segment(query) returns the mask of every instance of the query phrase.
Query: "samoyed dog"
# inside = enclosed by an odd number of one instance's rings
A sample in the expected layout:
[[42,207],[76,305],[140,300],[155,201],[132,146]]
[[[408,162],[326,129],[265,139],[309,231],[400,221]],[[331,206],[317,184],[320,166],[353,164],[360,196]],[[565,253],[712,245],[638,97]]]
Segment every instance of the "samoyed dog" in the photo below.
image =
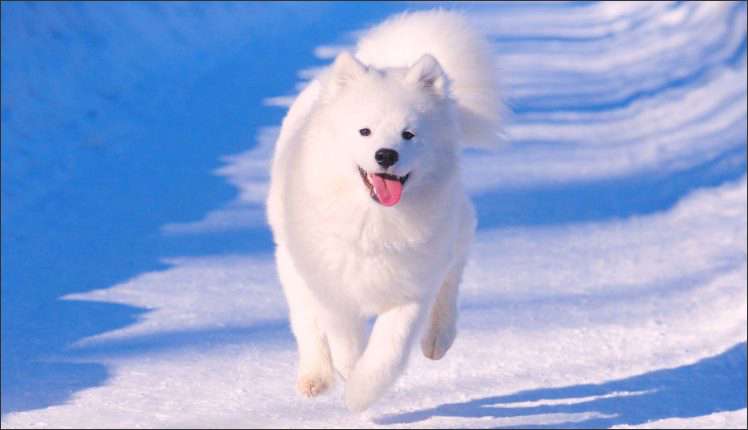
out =
[[[501,108],[495,77],[496,71],[489,46],[461,15],[443,10],[401,14],[365,32],[352,53],[344,52],[298,96],[285,117],[275,150],[268,202],[268,218],[274,235],[278,272],[290,310],[290,321],[299,351],[298,390],[305,396],[317,396],[332,386],[338,373],[345,382],[345,403],[352,412],[366,409],[394,382],[406,364],[412,346],[418,339],[424,356],[434,360],[442,358],[455,340],[458,288],[476,225],[475,214],[460,179],[459,158],[462,145],[495,144]],[[369,335],[367,319],[377,317]]]

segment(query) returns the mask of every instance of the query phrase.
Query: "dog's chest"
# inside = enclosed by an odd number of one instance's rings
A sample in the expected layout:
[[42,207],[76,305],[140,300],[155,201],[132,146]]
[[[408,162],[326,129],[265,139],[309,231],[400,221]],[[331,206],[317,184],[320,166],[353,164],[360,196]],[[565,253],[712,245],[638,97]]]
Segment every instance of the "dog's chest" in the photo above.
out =
[[397,211],[363,209],[353,204],[347,205],[340,202],[325,204],[297,205],[291,213],[299,216],[288,218],[288,246],[308,285],[327,304],[356,308],[365,314],[375,314],[405,303],[425,300],[437,291],[454,259],[458,228],[460,224],[459,212],[452,206],[446,205],[441,211],[402,207]]
[[385,247],[375,250],[363,248],[357,244],[329,238],[321,242],[315,260],[320,274],[325,279],[311,287],[324,289],[323,294],[331,299],[354,304],[364,313],[374,314],[407,302],[420,301],[434,293],[446,275],[446,268],[450,265],[452,253],[446,241],[442,240],[420,243],[413,246]]

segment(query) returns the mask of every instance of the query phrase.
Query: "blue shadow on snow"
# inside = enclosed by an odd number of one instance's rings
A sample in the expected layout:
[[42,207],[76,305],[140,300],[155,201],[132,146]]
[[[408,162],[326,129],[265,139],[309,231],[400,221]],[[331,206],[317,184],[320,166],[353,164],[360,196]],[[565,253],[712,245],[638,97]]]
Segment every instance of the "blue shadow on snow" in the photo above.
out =
[[[375,420],[379,424],[400,426],[419,422],[435,417],[479,418],[484,417],[502,418],[515,417],[526,417],[539,414],[585,413],[594,412],[609,416],[605,418],[597,417],[578,422],[556,422],[542,425],[522,424],[522,428],[606,428],[622,424],[635,425],[668,418],[687,418],[746,408],[746,343],[742,341],[721,354],[703,359],[693,364],[670,369],[657,370],[628,378],[597,384],[530,390],[508,395],[486,397],[459,403],[442,404],[434,408],[394,415],[383,416]],[[540,404],[536,406],[512,406],[507,404],[518,402],[535,402]],[[571,404],[554,404],[542,405],[543,401],[556,401],[566,399]],[[626,391],[630,395],[617,395]]]
[[552,184],[534,188],[503,189],[499,188],[473,196],[479,221],[479,229],[518,226],[528,226],[600,221],[652,214],[672,208],[677,202],[690,193],[700,188],[717,186],[725,182],[739,179],[746,174],[745,139],[711,160],[684,170],[662,174],[656,172],[645,175],[638,173],[632,176],[594,181]]

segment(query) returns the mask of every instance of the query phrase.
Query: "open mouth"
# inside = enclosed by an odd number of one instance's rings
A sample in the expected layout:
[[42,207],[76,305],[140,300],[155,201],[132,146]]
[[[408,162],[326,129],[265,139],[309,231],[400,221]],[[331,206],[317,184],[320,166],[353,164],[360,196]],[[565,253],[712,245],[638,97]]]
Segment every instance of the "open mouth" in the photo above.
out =
[[358,167],[359,173],[373,200],[385,206],[393,206],[399,202],[402,194],[402,190],[405,183],[409,177],[410,173],[404,176],[399,176],[383,173],[369,173],[360,167]]

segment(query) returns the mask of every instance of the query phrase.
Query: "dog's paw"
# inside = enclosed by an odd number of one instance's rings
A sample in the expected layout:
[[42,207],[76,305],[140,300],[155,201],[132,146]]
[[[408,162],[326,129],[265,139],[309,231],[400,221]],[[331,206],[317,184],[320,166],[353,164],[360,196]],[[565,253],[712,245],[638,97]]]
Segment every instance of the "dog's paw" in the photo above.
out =
[[344,402],[349,411],[356,413],[364,411],[377,400],[384,387],[382,386],[383,378],[372,372],[371,369],[359,363],[351,373],[349,379],[346,380],[344,394]]
[[298,378],[296,387],[300,394],[308,398],[315,397],[325,392],[333,384],[333,380],[331,378],[318,375],[303,375]]
[[345,404],[349,411],[356,413],[366,410],[371,404],[375,400],[369,391],[363,386],[356,384],[349,380],[346,384],[345,388],[344,399]]
[[421,340],[421,348],[424,356],[433,360],[439,360],[445,355],[453,343],[456,337],[456,328],[453,324],[448,327],[430,327],[428,331]]

